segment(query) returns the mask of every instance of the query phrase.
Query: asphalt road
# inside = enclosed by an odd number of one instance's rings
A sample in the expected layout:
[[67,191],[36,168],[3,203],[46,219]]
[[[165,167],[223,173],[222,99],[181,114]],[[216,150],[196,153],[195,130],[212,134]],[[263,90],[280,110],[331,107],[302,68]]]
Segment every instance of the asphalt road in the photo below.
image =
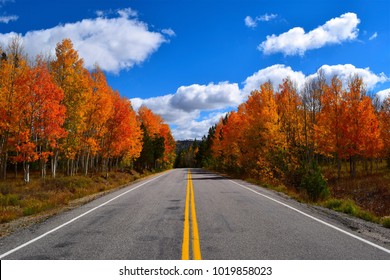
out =
[[191,169],[191,176],[187,169],[176,169],[149,178],[100,198],[76,209],[62,213],[43,222],[16,232],[9,236],[0,239],[0,259],[7,259],[127,259],[131,260],[142,259],[181,259],[186,254],[189,258],[216,259],[386,259],[390,259],[390,249],[376,244],[328,217],[302,204],[282,197],[272,192],[238,180],[231,180],[200,169]]

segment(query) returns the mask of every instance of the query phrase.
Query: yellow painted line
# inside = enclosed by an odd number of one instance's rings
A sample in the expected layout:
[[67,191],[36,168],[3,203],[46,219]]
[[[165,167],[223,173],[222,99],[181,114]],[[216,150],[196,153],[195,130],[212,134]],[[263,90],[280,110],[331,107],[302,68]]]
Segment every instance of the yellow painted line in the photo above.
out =
[[189,214],[190,191],[190,187],[189,180],[187,180],[186,198],[185,203],[184,222],[183,240],[182,247],[182,260],[189,260],[189,247],[190,233]]
[[[182,260],[190,260],[190,236],[192,236],[192,254],[194,260],[201,260],[200,240],[199,236],[197,219],[196,214],[195,199],[191,173],[192,172],[188,171],[187,179],[186,198],[185,202],[184,221],[183,239],[182,248]],[[190,235],[190,217],[191,219],[191,225],[192,235]]]
[[200,243],[199,236],[197,219],[196,214],[195,200],[193,186],[191,173],[189,172],[191,196],[191,206],[192,226],[192,230],[193,236],[192,234],[193,240],[193,259],[196,260],[201,260],[201,256]]

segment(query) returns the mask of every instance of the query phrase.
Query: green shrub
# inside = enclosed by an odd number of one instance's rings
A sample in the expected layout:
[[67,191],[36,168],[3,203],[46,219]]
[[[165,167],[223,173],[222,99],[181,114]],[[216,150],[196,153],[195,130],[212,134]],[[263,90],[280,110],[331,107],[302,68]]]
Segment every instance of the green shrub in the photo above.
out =
[[340,211],[341,212],[352,215],[356,215],[358,211],[358,209],[355,203],[351,200],[347,200],[343,202],[339,209]]
[[382,220],[382,225],[387,228],[390,228],[390,217],[384,217]]
[[321,172],[321,171],[317,164],[313,163],[308,165],[303,166],[299,173],[300,173],[301,177],[300,182],[300,188],[306,190],[309,197],[312,201],[318,201],[319,199],[323,199],[329,196],[329,189],[325,179]]
[[23,215],[26,216],[32,215],[49,209],[53,207],[52,206],[51,204],[37,199],[31,198],[32,199],[28,199],[24,200],[21,204],[22,209],[23,207]]
[[19,195],[15,194],[10,194],[4,195],[0,194],[0,205],[5,207],[6,206],[18,206],[20,203],[20,199]]
[[342,200],[336,199],[330,199],[326,201],[325,206],[326,207],[330,209],[335,209],[333,210],[339,209],[342,204]]
[[378,218],[374,216],[374,215],[367,211],[361,210],[363,209],[358,209],[357,217],[358,217],[364,220],[374,222],[378,222]]
[[[324,203],[324,206],[333,210],[351,215],[362,219],[368,221],[375,222],[379,222],[379,218],[367,211],[362,210],[354,201],[349,199],[347,200],[334,199],[330,199]],[[390,222],[390,217],[389,220]]]

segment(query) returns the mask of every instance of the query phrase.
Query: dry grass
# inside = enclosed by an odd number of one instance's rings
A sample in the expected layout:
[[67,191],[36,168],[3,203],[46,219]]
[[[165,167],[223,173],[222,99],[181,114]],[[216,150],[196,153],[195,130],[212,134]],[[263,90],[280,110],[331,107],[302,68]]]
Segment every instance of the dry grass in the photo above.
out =
[[339,179],[337,177],[337,168],[333,166],[323,166],[323,172],[328,182],[331,192],[331,198],[321,204],[325,207],[356,216],[365,220],[380,223],[384,226],[390,228],[390,171],[384,162],[376,164],[372,173],[367,171],[362,164],[358,165],[356,178],[351,178],[347,164],[343,164],[341,175]]
[[331,186],[332,193],[335,198],[351,199],[360,207],[375,214],[376,215],[381,217],[390,215],[390,180],[383,176],[377,174],[365,177],[357,178],[348,180],[344,179],[334,182]]
[[[362,164],[358,166],[356,178],[351,178],[348,167],[344,162],[340,179],[337,178],[337,166],[326,165],[321,167],[323,173],[327,181],[330,191],[330,197],[317,203],[318,204],[334,210],[352,215],[368,221],[379,223],[390,229],[390,171],[384,162],[375,165],[372,173],[367,171]],[[304,191],[300,191],[293,187],[280,184],[261,182],[251,179],[246,179],[249,182],[260,185],[288,195],[296,200],[307,203],[312,203]]]
[[33,215],[68,205],[70,201],[90,195],[116,188],[138,179],[140,176],[137,174],[121,173],[111,173],[108,179],[98,175],[86,177],[85,176],[59,177],[55,179],[49,178],[43,180],[36,176],[32,178],[31,183],[26,184],[20,179],[8,179],[4,181],[0,181],[0,223],[6,223],[21,217]]
[[379,168],[371,174],[366,172],[361,165],[356,178],[352,178],[349,176],[348,169],[344,168],[340,179],[337,179],[337,170],[333,167],[326,167],[323,169],[325,175],[328,180],[328,184],[331,190],[332,197],[338,199],[351,200],[360,208],[371,213],[376,216],[381,217],[390,216],[390,171],[384,162],[377,167]]

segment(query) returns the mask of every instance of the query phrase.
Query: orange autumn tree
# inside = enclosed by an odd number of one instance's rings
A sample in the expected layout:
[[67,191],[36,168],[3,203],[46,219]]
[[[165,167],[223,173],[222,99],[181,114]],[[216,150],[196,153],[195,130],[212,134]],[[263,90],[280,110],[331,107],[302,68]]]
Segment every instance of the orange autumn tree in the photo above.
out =
[[242,146],[242,142],[241,142],[243,130],[242,131],[243,125],[242,114],[236,112],[232,112],[227,115],[225,120],[222,121],[223,125],[222,130],[223,140],[221,144],[222,145],[221,150],[223,154],[223,163],[230,171],[235,173],[239,172],[242,166],[242,152],[241,150]]
[[331,85],[325,87],[324,92],[321,98],[322,108],[321,112],[317,114],[317,122],[315,126],[315,130],[317,143],[316,152],[327,157],[336,157],[338,168],[338,176],[340,179],[341,167],[341,160],[345,156],[342,144],[342,139],[344,136],[342,126],[343,121],[344,123],[345,115],[343,109],[343,103],[342,101],[344,93],[343,86],[341,80],[334,76],[331,81]]
[[103,169],[106,173],[107,177],[110,165],[114,159],[120,159],[132,166],[133,162],[139,157],[142,149],[142,132],[137,119],[136,113],[132,108],[129,100],[125,98],[121,98],[118,92],[112,92],[112,97],[113,111],[106,123],[106,128],[101,140],[101,149],[103,161]]
[[145,106],[141,106],[138,111],[138,117],[143,133],[143,146],[140,157],[137,162],[138,169],[152,169],[173,166],[174,162],[173,150],[175,149],[175,143],[173,142],[173,138],[169,130],[166,128],[163,120],[160,116],[153,113],[150,109]]
[[102,141],[102,137],[106,133],[108,128],[106,124],[110,117],[114,113],[113,100],[113,91],[107,82],[104,73],[98,68],[91,72],[93,73],[85,72],[85,77],[89,84],[88,89],[85,93],[85,104],[82,109],[83,111],[83,125],[81,131],[81,151],[82,163],[85,175],[89,174],[88,173],[89,166],[93,167],[92,162],[93,157],[95,157],[101,149],[100,145]]
[[223,119],[219,119],[221,120],[216,124],[214,129],[210,129],[213,133],[211,136],[211,144],[210,148],[211,150],[211,154],[214,159],[214,164],[215,168],[219,170],[223,169],[224,162],[224,158],[223,139],[224,139],[223,134],[223,125],[224,127]]
[[9,160],[10,152],[14,152],[15,135],[18,130],[18,124],[20,121],[20,111],[17,109],[23,101],[23,97],[20,93],[20,89],[17,88],[21,80],[26,78],[26,70],[28,67],[21,43],[19,38],[13,38],[10,43],[7,49],[2,51],[0,62],[0,178],[5,179],[7,175],[7,164]]
[[356,164],[358,157],[362,157],[368,159],[376,158],[383,147],[383,143],[380,137],[379,123],[373,106],[370,98],[366,94],[362,78],[357,76],[350,79],[348,86],[348,90],[345,91],[343,97],[343,108],[344,118],[342,124],[343,136],[340,140],[342,146],[346,157],[350,158],[350,170],[352,178],[356,176]]
[[303,125],[302,118],[302,111],[299,109],[302,105],[302,101],[293,82],[289,78],[285,78],[280,86],[279,84],[279,91],[276,95],[276,103],[277,103],[280,126],[280,130],[284,136],[286,143],[287,147],[291,150],[301,145],[303,139],[302,130]]
[[298,185],[300,180],[299,176],[295,175],[298,173],[302,173],[300,169],[305,168],[302,159],[302,150],[305,143],[304,138],[304,116],[302,108],[302,100],[294,84],[291,79],[287,78],[279,85],[279,92],[276,93],[277,108],[281,133],[286,146],[278,159],[279,165],[292,185]]
[[212,141],[211,149],[214,157],[219,168],[232,172],[246,174],[252,177],[261,178],[266,181],[281,176],[278,167],[273,164],[270,159],[272,154],[280,148],[284,147],[285,143],[280,132],[275,96],[272,84],[269,82],[261,85],[259,90],[253,91],[244,104],[240,105],[238,111],[229,114],[216,125]]
[[242,161],[241,150],[242,146],[240,141],[242,133],[242,117],[239,113],[235,112],[231,112],[224,117],[220,119],[219,123],[216,125],[212,148],[213,154],[218,160],[220,167],[231,172],[236,173],[240,172]]
[[51,156],[53,156],[53,150],[57,149],[58,140],[66,136],[65,130],[62,128],[65,118],[65,107],[60,104],[63,98],[63,92],[54,82],[48,70],[47,65],[39,56],[34,67],[25,69],[25,74],[17,79],[17,93],[22,96],[18,109],[20,115],[19,120],[17,133],[15,135],[15,147],[17,154],[14,158],[14,161],[23,163],[24,171],[24,179],[27,184],[30,180],[30,163],[39,160],[41,168],[41,176],[46,177],[46,164]]
[[[384,138],[381,137],[381,125],[370,98],[366,96],[362,101],[360,108],[362,112],[362,117],[364,121],[364,126],[365,130],[363,133],[364,140],[360,148],[360,154],[366,161],[369,160],[371,168],[371,174],[373,170],[373,160],[381,157],[381,153],[384,147]],[[366,171],[368,167],[366,164]]]
[[67,175],[73,175],[76,171],[76,157],[81,148],[82,142],[82,133],[84,125],[84,107],[86,103],[86,95],[88,91],[88,81],[86,71],[83,61],[79,56],[77,51],[73,47],[72,43],[69,39],[65,39],[56,45],[56,59],[51,62],[51,72],[54,79],[57,84],[64,92],[64,98],[62,103],[66,108],[67,112],[64,127],[67,132],[67,136],[61,145],[62,151],[67,159]]
[[161,162],[164,166],[164,168],[173,168],[174,163],[176,158],[176,154],[175,150],[176,146],[176,143],[172,135],[170,128],[168,124],[163,123],[160,128],[159,132],[161,136],[164,140],[164,152],[163,157]]
[[285,141],[280,131],[280,124],[277,109],[276,97],[274,92],[273,85],[269,82],[260,85],[260,90],[256,90],[252,92],[247,101],[241,109],[244,116],[244,136],[243,143],[246,151],[243,154],[243,165],[249,174],[258,177],[263,177],[267,180],[271,180],[276,176],[281,176],[277,166],[273,165],[270,161],[270,156],[280,148],[285,147]]
[[322,100],[323,109],[318,116],[316,128],[316,132],[318,143],[317,151],[326,156],[331,156],[336,158],[338,167],[338,176],[340,179],[341,165],[341,161],[347,158],[350,162],[350,172],[352,177],[356,177],[356,163],[359,158],[372,159],[378,157],[383,146],[383,142],[380,138],[380,129],[378,120],[371,99],[366,95],[362,78],[355,76],[350,81],[348,85],[348,89],[343,89],[342,83],[337,77],[333,77],[331,85],[326,88]]

